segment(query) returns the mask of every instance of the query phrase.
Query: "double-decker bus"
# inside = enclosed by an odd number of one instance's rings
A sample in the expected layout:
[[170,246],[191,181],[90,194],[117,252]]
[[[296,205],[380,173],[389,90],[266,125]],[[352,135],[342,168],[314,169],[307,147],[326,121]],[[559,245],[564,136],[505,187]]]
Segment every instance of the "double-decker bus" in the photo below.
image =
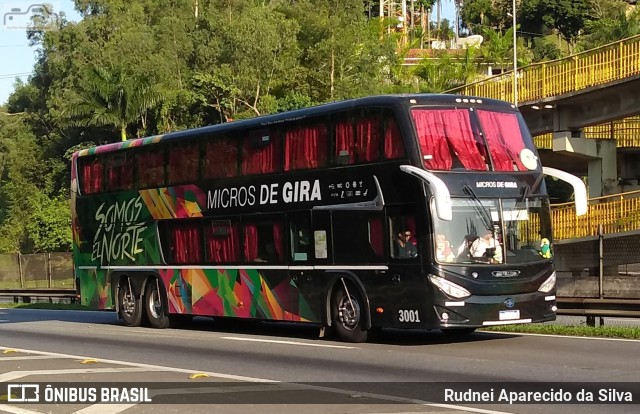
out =
[[165,328],[185,317],[200,316],[307,322],[334,329],[343,341],[365,341],[369,331],[381,328],[434,329],[465,334],[485,325],[553,321],[556,311],[550,208],[543,174],[552,174],[575,185],[577,213],[586,212],[586,191],[580,179],[560,171],[542,168],[523,118],[514,106],[502,101],[453,95],[418,94],[368,97],[327,104],[316,107],[101,146],[76,152],[72,162],[72,216],[75,269],[84,306],[115,310],[126,325]]

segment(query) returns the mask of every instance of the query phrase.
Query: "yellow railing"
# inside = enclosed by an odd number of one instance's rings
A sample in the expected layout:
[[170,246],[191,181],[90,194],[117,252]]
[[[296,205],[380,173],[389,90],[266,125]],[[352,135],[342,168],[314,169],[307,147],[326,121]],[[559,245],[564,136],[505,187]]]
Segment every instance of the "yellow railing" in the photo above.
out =
[[[583,130],[585,138],[594,139],[616,139],[617,148],[640,147],[640,116],[634,116],[604,124],[587,127]],[[552,149],[552,133],[546,133],[534,137],[534,142],[537,148],[542,149]]]
[[554,231],[554,240],[593,236],[598,235],[598,225],[602,224],[604,233],[614,233],[640,229],[640,190],[589,199],[588,214],[579,217],[575,216],[575,207],[574,202],[552,205],[552,219]]
[[[603,84],[640,73],[640,35],[638,35],[561,59],[529,65],[518,69],[518,97],[520,102],[535,101],[568,93]],[[493,98],[513,102],[513,73],[512,71],[481,80],[446,92]]]

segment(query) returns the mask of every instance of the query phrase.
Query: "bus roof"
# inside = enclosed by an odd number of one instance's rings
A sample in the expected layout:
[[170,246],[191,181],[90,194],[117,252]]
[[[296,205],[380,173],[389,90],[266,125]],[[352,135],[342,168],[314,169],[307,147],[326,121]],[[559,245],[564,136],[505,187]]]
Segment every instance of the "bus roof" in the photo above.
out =
[[397,94],[395,95],[379,95],[333,102],[301,109],[247,119],[173,132],[154,136],[101,145],[77,151],[73,157],[79,157],[118,151],[124,149],[148,145],[172,140],[199,136],[214,133],[224,133],[238,129],[263,127],[283,122],[305,118],[309,116],[318,116],[336,112],[364,107],[383,106],[392,106],[401,104],[434,105],[460,105],[462,100],[473,99],[480,100],[483,105],[505,109],[515,109],[513,105],[504,101],[480,97],[446,94]]

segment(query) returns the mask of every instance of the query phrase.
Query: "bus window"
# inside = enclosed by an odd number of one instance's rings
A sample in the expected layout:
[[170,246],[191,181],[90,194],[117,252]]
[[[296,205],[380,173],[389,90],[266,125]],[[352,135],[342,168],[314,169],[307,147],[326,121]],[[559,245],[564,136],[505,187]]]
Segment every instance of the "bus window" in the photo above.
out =
[[469,109],[428,109],[418,108],[411,111],[414,122],[419,146],[425,168],[436,170],[449,170],[456,168],[479,171],[486,171],[488,161],[484,153],[484,145],[472,128]]
[[269,220],[251,221],[245,222],[243,227],[244,245],[244,258],[246,262],[273,263],[281,263],[283,260],[283,227],[282,220],[277,219],[275,220]]
[[333,228],[333,250],[336,263],[363,263],[380,262],[384,257],[384,235],[382,223],[382,217],[380,213],[368,214],[361,211],[335,211],[332,216]]
[[411,259],[418,256],[418,250],[416,234],[415,216],[411,215],[397,215],[389,217],[389,232],[391,236],[391,257],[395,259]]
[[237,176],[238,166],[238,149],[237,142],[229,138],[220,138],[216,137],[211,141],[207,142],[205,146],[204,165],[204,170],[203,174],[205,179],[225,178]]
[[171,223],[170,228],[170,239],[171,243],[170,247],[171,259],[174,264],[200,263],[202,259],[202,247],[200,230],[201,226],[201,222],[189,220],[185,221]]
[[103,177],[103,165],[102,160],[95,158],[80,158],[79,163],[79,174],[82,180],[81,185],[83,195],[84,194],[94,194],[102,191]]
[[380,159],[381,125],[379,111],[368,111],[357,115],[349,114],[342,117],[334,124],[335,134],[334,156],[338,164],[343,165],[376,161]]
[[520,158],[521,151],[526,148],[516,113],[506,113],[482,110],[476,111],[482,129],[490,151],[495,171],[527,171]]
[[239,223],[228,220],[223,221],[213,221],[208,224],[205,229],[205,243],[208,263],[235,263],[240,261],[240,240]]
[[279,170],[281,162],[281,141],[277,131],[271,130],[260,130],[250,132],[247,136],[244,141],[242,156],[242,175],[273,173]]
[[405,150],[400,131],[393,115],[389,113],[385,115],[384,145],[385,159],[395,159],[405,157]]
[[325,124],[317,123],[317,124],[302,126],[287,130],[285,134],[285,152],[284,169],[285,171],[323,167],[327,165],[327,129]]
[[159,147],[140,151],[137,155],[138,188],[145,188],[160,187],[164,185],[164,153],[163,148]]
[[107,165],[107,191],[125,190],[132,189],[133,185],[133,152],[125,152],[113,154],[108,158]]
[[168,185],[172,185],[197,182],[199,171],[199,163],[200,153],[198,143],[190,143],[188,144],[174,145],[169,148],[169,161],[167,165]]
[[308,214],[301,215],[296,215],[290,216],[289,223],[289,233],[291,249],[291,260],[294,262],[298,262],[307,261],[311,256],[311,226]]

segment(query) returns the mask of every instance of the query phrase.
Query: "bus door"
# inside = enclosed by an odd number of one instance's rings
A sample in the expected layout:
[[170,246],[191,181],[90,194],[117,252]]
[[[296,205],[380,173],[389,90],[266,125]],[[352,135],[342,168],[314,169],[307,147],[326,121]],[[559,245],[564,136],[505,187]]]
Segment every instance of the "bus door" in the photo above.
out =
[[422,274],[421,267],[422,256],[426,254],[425,244],[427,239],[423,224],[419,220],[414,207],[392,207],[387,209],[386,221],[389,247],[389,267],[385,284],[387,285],[389,301],[385,308],[391,311],[392,321],[387,321],[395,326],[405,328],[419,328],[421,323],[425,322],[427,309],[425,299],[426,295],[424,275]]

